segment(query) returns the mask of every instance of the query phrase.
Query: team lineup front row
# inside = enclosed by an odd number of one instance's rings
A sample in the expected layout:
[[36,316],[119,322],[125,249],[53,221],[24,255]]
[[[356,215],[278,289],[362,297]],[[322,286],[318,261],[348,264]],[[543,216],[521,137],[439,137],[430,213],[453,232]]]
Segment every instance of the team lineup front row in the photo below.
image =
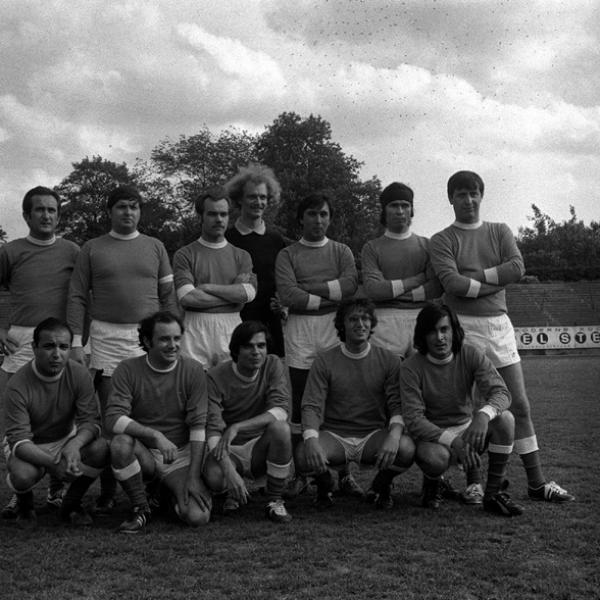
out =
[[[36,522],[32,489],[47,472],[69,483],[59,512],[62,519],[75,525],[90,525],[93,520],[80,503],[87,489],[108,465],[131,502],[132,515],[119,526],[120,533],[142,532],[165,493],[175,514],[191,527],[208,523],[215,498],[231,504],[246,504],[248,492],[244,478],[266,478],[266,516],[277,523],[291,521],[282,497],[292,466],[292,440],[288,417],[291,397],[285,368],[278,356],[267,353],[268,329],[258,321],[246,321],[236,327],[229,343],[231,358],[206,372],[198,361],[180,355],[184,323],[173,313],[159,312],[141,321],[138,338],[145,354],[122,361],[115,370],[103,425],[109,434],[103,438],[92,379],[85,367],[69,359],[73,334],[66,323],[51,317],[34,329],[34,358],[10,379],[5,400],[7,481],[18,497],[17,519],[22,526],[33,527]],[[437,509],[441,500],[443,473],[455,462],[468,470],[480,469],[482,453],[488,454],[487,480],[481,501],[485,512],[514,517],[524,511],[505,493],[506,471],[514,440],[514,419],[510,411],[511,397],[501,376],[482,352],[464,342],[464,332],[454,312],[448,306],[429,304],[418,313],[414,336],[417,353],[402,362],[386,349],[369,342],[378,320],[371,300],[358,298],[341,302],[334,318],[340,344],[319,354],[311,368],[302,402],[303,443],[295,448],[296,471],[314,477],[317,487],[316,504],[320,507],[332,506],[332,469],[353,462],[374,466],[377,472],[366,495],[378,508],[392,508],[391,486],[393,478],[416,463],[424,473],[422,506]],[[480,399],[472,394],[475,383]]]
[[[520,279],[524,272],[523,260],[508,226],[479,220],[485,185],[479,174],[461,170],[450,177],[446,192],[456,220],[429,240],[410,231],[414,209],[413,191],[398,181],[385,187],[380,196],[383,235],[365,243],[361,255],[363,289],[377,309],[361,308],[370,318],[371,343],[355,344],[337,309],[357,294],[358,276],[351,249],[327,237],[335,206],[327,194],[313,193],[300,201],[295,214],[303,236],[290,245],[262,219],[267,206],[278,203],[280,187],[271,169],[258,164],[242,168],[226,185],[203,192],[194,203],[201,227],[200,238],[175,252],[172,269],[163,243],[137,231],[144,200],[132,186],[119,186],[106,198],[111,230],[79,247],[55,235],[62,205],[57,192],[40,186],[26,193],[21,207],[30,234],[0,247],[0,282],[10,290],[12,308],[10,329],[0,328],[0,349],[5,355],[1,373],[8,379],[6,406],[23,369],[33,369],[41,347],[33,332],[50,317],[68,323],[70,357],[84,368],[83,335],[89,317],[90,367],[104,428],[103,438],[111,440],[112,469],[101,469],[101,492],[93,507],[97,514],[112,510],[117,480],[131,496],[143,526],[146,513],[139,473],[154,471],[152,452],[164,457],[164,478],[176,492],[180,516],[195,522],[208,507],[206,495],[173,467],[174,451],[189,441],[179,417],[167,414],[168,431],[157,437],[151,422],[138,429],[137,417],[127,414],[135,391],[148,403],[146,407],[159,421],[166,401],[155,398],[164,387],[160,364],[184,379],[196,376],[181,364],[209,371],[208,394],[220,396],[223,425],[213,426],[206,415],[198,417],[215,435],[202,438],[188,422],[190,458],[196,472],[199,460],[209,488],[227,490],[220,499],[229,510],[248,498],[242,475],[265,475],[271,500],[268,514],[277,521],[290,518],[280,497],[293,462],[295,475],[285,492],[292,495],[307,487],[306,473],[315,473],[320,505],[330,504],[333,481],[323,465],[338,464],[340,489],[353,494],[363,494],[345,463],[372,461],[379,469],[368,496],[380,506],[390,505],[389,489],[392,476],[415,461],[423,468],[426,505],[438,504],[446,447],[459,454],[467,476],[466,501],[486,506],[480,467],[484,415],[489,418],[491,465],[501,465],[508,415],[514,415],[514,449],[524,465],[530,498],[559,503],[575,500],[571,494],[544,475],[515,338],[506,307],[505,286]],[[393,356],[397,369],[422,356],[437,357],[414,332],[418,316],[442,295],[455,344],[462,337],[452,314],[457,313],[468,347],[476,347],[496,369],[511,401],[510,414],[498,395],[463,433],[451,428],[464,422],[469,393],[455,390],[464,408],[446,415],[444,392],[457,383],[445,365],[429,366],[412,381],[413,395],[439,398],[424,414],[434,427],[423,425],[406,437],[401,415],[411,407],[411,391],[402,391],[394,415],[377,409],[374,376],[384,377],[386,360]],[[21,466],[27,483],[48,466],[51,474],[47,502],[58,506],[62,501],[64,472],[54,475],[46,455],[33,450],[37,444],[57,441],[53,427],[38,436],[29,420],[17,440],[7,433],[6,452],[11,462]],[[278,374],[277,394],[286,398],[263,413],[251,411],[263,401],[251,394],[267,344],[286,362],[269,356],[264,364]],[[144,329],[147,317],[160,313],[184,314],[183,323],[168,321],[180,338],[153,354],[155,327]],[[2,512],[3,516],[26,515],[28,495],[17,493]],[[35,404],[45,407],[40,423],[47,428],[57,397],[50,395]],[[262,322],[264,331],[255,331],[235,337],[240,322]],[[251,359],[246,349],[253,335],[265,338]],[[239,209],[239,219],[228,229],[231,204]],[[328,406],[333,393],[343,397],[344,405]],[[122,398],[122,413],[112,414],[114,398]],[[211,452],[198,455],[198,445],[206,442]],[[22,493],[27,487],[11,478],[13,488]],[[97,440],[86,451],[100,452],[103,446]],[[494,495],[494,480],[488,483],[487,500]],[[136,369],[122,367],[137,356]],[[97,455],[83,464],[103,463]],[[40,367],[34,381],[45,381]],[[66,494],[65,512],[74,504]],[[26,419],[28,412],[22,405],[19,418]],[[184,358],[165,364],[180,352]],[[266,432],[255,442],[255,430]],[[243,440],[244,451],[233,453]],[[81,489],[87,479],[76,478]]]

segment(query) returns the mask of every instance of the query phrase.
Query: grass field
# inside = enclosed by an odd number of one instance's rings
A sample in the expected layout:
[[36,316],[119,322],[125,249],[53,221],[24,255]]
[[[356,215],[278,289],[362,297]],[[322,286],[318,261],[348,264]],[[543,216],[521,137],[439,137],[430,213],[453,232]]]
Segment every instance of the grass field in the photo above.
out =
[[[565,507],[528,501],[524,475],[517,456],[513,454],[509,475],[513,497],[526,507],[526,514],[514,519],[490,516],[477,509],[449,502],[436,514],[418,507],[420,475],[416,466],[397,480],[394,510],[382,513],[354,499],[339,498],[335,507],[323,513],[313,508],[307,495],[287,504],[295,519],[288,525],[276,525],[263,520],[263,501],[259,496],[237,516],[216,518],[204,529],[190,531],[174,523],[153,521],[146,536],[117,536],[113,530],[126,513],[124,500],[116,515],[85,531],[63,528],[52,514],[40,515],[38,531],[26,534],[9,521],[0,522],[0,596],[3,600],[48,599],[257,599],[386,599],[503,600],[507,599],[588,600],[600,598],[600,520],[598,516],[599,484],[600,356],[525,358],[523,364],[547,474],[577,496],[577,501]],[[9,497],[2,463],[0,495],[2,506]],[[372,473],[364,470],[359,476],[366,484]],[[44,491],[40,485],[37,496],[41,502]],[[454,473],[454,482],[460,481],[460,473]]]

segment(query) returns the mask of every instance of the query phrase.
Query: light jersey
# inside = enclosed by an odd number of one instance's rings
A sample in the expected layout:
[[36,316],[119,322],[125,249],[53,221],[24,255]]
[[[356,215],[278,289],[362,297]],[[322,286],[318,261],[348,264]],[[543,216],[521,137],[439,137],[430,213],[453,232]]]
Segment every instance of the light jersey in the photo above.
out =
[[[348,246],[325,238],[322,243],[311,244],[302,240],[282,249],[276,260],[275,273],[277,288],[282,305],[289,307],[291,314],[317,315],[335,312],[339,301],[355,293],[358,279],[354,258]],[[306,291],[312,283],[333,282],[330,288],[336,291],[329,299],[318,298]]]
[[[290,393],[287,375],[279,356],[268,354],[265,362],[254,378],[243,377],[234,366],[233,361],[229,360],[214,367],[208,371],[209,419],[207,434],[209,439],[213,436],[219,436],[231,425],[260,415],[268,411],[273,411],[275,416],[282,411],[288,414],[290,403]],[[234,443],[240,445],[262,434],[264,428],[242,432],[235,438]]]
[[[175,253],[173,261],[175,285],[179,299],[194,288],[203,283],[210,283],[226,285],[234,284],[237,276],[247,273],[251,275],[250,284],[256,288],[256,277],[252,272],[252,262],[249,253],[226,242],[218,247],[209,247],[206,242],[197,240],[180,249]],[[227,313],[240,311],[244,304],[228,304],[223,301],[223,305],[196,310],[188,308],[184,309],[196,312]]]
[[[406,237],[387,232],[383,235],[364,244],[361,254],[361,264],[365,293],[380,308],[415,309],[424,306],[427,300],[439,297],[443,290],[433,271],[429,256],[429,242],[427,238],[411,233]],[[409,286],[405,279],[422,274],[428,279],[418,286]],[[408,293],[409,298],[400,299],[404,293]]]
[[147,355],[123,360],[115,370],[112,377],[112,386],[106,410],[105,429],[113,433],[115,424],[122,417],[127,417],[142,425],[152,428],[164,434],[176,447],[182,447],[190,441],[190,431],[199,432],[201,439],[205,439],[206,420],[208,404],[206,378],[202,365],[193,359],[180,357],[172,370],[158,371],[148,364]]
[[451,356],[449,362],[433,362],[429,357],[419,353],[412,356],[400,365],[400,387],[404,420],[409,433],[416,441],[438,442],[445,428],[463,424],[473,417],[473,413],[478,409],[473,398],[473,383],[475,382],[485,403],[485,410],[491,418],[510,407],[510,395],[502,378],[487,357],[477,349],[465,343],[457,355]]
[[37,444],[49,443],[62,439],[72,431],[74,424],[79,430],[86,429],[92,432],[95,438],[100,434],[100,418],[92,380],[86,367],[69,359],[62,372],[56,377],[45,377],[37,373],[32,361],[23,366],[10,379],[7,388],[5,401],[6,437],[11,449],[17,444],[26,440],[30,440]]
[[9,288],[11,308],[10,324],[25,327],[34,327],[50,316],[65,320],[69,283],[80,248],[72,242],[57,237],[48,244],[30,237],[18,239],[0,246],[0,284]]
[[246,251],[250,254],[253,266],[257,279],[257,294],[253,301],[245,305],[242,314],[246,311],[250,314],[264,314],[266,319],[270,314],[270,299],[276,293],[274,272],[276,256],[285,245],[283,238],[279,232],[268,227],[261,233],[244,228],[241,224],[236,223],[234,227],[227,230],[225,237],[233,245]]
[[[483,222],[474,226],[455,223],[431,237],[431,260],[435,271],[444,289],[444,301],[459,314],[479,316],[496,316],[507,312],[506,298],[504,288],[507,284],[517,282],[525,273],[523,260],[512,233],[506,224]],[[498,291],[487,295],[478,290],[478,281],[499,286]]]
[[159,240],[136,232],[137,236],[122,240],[110,233],[88,241],[83,245],[73,273],[67,310],[68,323],[75,334],[81,334],[86,315],[89,292],[91,297],[89,312],[92,319],[117,324],[129,324],[136,323],[162,309],[178,312],[172,292],[172,272],[165,246]]
[[398,420],[401,414],[401,404],[398,379],[399,359],[386,349],[373,345],[369,345],[368,351],[359,358],[350,358],[343,344],[317,355],[310,370],[302,401],[302,430],[327,430],[344,437],[362,437],[375,430],[385,428],[391,419]]

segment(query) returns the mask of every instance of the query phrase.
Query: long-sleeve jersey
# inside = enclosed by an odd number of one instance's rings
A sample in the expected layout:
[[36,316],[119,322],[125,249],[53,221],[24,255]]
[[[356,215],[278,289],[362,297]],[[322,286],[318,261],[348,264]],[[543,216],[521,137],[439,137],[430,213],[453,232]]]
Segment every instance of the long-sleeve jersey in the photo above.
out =
[[160,310],[177,310],[172,288],[172,272],[165,246],[157,239],[141,234],[131,239],[120,239],[107,234],[88,241],[83,245],[72,276],[67,309],[68,323],[75,334],[81,334],[91,291],[90,317],[96,320],[120,324],[133,324]]
[[53,442],[63,438],[71,432],[74,425],[80,430],[86,429],[92,432],[95,438],[100,434],[100,419],[92,381],[87,368],[73,361],[69,360],[58,377],[44,377],[35,370],[33,361],[29,362],[15,373],[8,383],[5,401],[6,437],[11,449],[18,443],[29,440],[36,444]]
[[[431,260],[435,271],[444,289],[444,301],[459,314],[479,316],[496,316],[507,312],[506,300],[504,286],[519,280],[525,272],[523,260],[512,233],[506,224],[483,222],[475,228],[455,223],[433,236],[431,240]],[[487,283],[495,286],[498,290],[491,293],[483,292],[480,288],[480,283]]]
[[168,371],[157,371],[148,364],[147,355],[123,360],[114,372],[105,417],[105,426],[108,431],[114,431],[114,426],[121,417],[127,417],[142,425],[159,431],[176,446],[181,447],[190,441],[190,431],[199,432],[204,440],[205,434],[208,403],[206,377],[201,364],[190,358],[180,357],[174,368]]
[[[349,246],[327,239],[325,244],[319,246],[308,245],[301,240],[281,250],[276,260],[275,273],[277,289],[282,304],[289,307],[290,313],[310,315],[325,314],[335,312],[338,301],[355,293],[358,280],[354,258]],[[334,282],[335,289],[339,291],[339,298],[321,299],[316,309],[311,308],[312,294],[305,290],[310,284]]]
[[49,245],[38,243],[31,238],[21,238],[0,246],[0,285],[8,286],[11,296],[10,300],[11,306],[10,324],[26,327],[34,327],[49,316],[65,320],[69,283],[80,248],[72,242],[59,238]]
[[280,250],[286,246],[282,236],[277,231],[267,227],[263,235],[253,231],[243,235],[235,226],[226,232],[225,237],[233,245],[246,251],[250,254],[253,266],[257,279],[257,294],[253,301],[245,305],[242,311],[242,318],[246,318],[243,314],[254,315],[270,315],[270,300],[276,291],[274,270],[276,257]]
[[371,344],[367,353],[360,358],[350,357],[342,344],[318,355],[311,367],[302,401],[302,430],[327,430],[345,437],[362,437],[375,430],[384,428],[392,418],[398,419],[402,415],[398,376],[399,360],[389,350]]
[[[242,376],[235,370],[233,361],[224,362],[210,369],[208,373],[209,416],[207,431],[208,437],[222,434],[230,425],[253,418],[274,409],[288,413],[290,402],[290,391],[285,369],[279,357],[268,354],[266,360],[255,377],[251,379]],[[241,444],[263,433],[263,428],[253,431],[243,431],[234,440],[235,444]]]
[[[229,243],[219,248],[210,247],[197,240],[180,249],[175,253],[173,261],[175,282],[175,287],[180,299],[189,291],[201,284],[208,283],[227,285],[234,284],[236,277],[242,274],[250,274],[250,284],[256,289],[256,276],[252,271],[253,267],[251,258],[248,252]],[[218,313],[239,312],[244,304],[225,304],[215,307],[204,308],[201,312]]]
[[[429,252],[429,239],[413,234],[403,240],[386,234],[368,242],[363,246],[361,265],[365,292],[378,306],[384,308],[415,309],[424,306],[426,301],[441,296],[442,289],[430,263]],[[420,274],[426,276],[426,281],[408,291],[404,280]],[[405,291],[409,292],[411,298],[400,298]]]
[[475,382],[487,406],[486,412],[496,415],[510,407],[511,399],[504,381],[487,357],[473,346],[464,343],[459,353],[453,356],[450,362],[443,364],[434,363],[426,356],[419,353],[413,355],[400,365],[400,390],[402,398],[402,411],[409,434],[416,440],[438,442],[445,429],[466,423],[480,407],[475,405],[472,390]]

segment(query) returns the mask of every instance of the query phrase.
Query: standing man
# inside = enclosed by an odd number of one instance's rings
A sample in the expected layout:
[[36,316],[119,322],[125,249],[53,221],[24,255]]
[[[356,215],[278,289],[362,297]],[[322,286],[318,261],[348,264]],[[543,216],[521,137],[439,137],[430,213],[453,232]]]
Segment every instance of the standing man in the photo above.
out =
[[51,317],[41,322],[34,330],[32,347],[34,358],[18,370],[8,384],[5,403],[6,433],[4,449],[8,470],[7,482],[17,495],[17,521],[23,528],[32,529],[37,525],[32,488],[48,472],[60,481],[70,482],[61,506],[61,518],[74,525],[90,525],[92,521],[81,505],[83,495],[108,462],[108,446],[102,438],[98,439],[100,428],[98,410],[91,378],[85,367],[69,359],[71,349],[72,333],[64,321]]
[[[173,288],[173,276],[165,246],[158,240],[140,233],[137,229],[141,214],[142,199],[137,189],[131,186],[119,186],[107,198],[107,209],[112,224],[109,233],[88,241],[83,245],[72,276],[66,317],[74,333],[73,353],[76,359],[83,363],[82,335],[87,314],[91,315],[90,336],[91,355],[90,368],[94,375],[103,421],[113,372],[121,360],[144,353],[137,342],[137,329],[139,321],[161,309],[177,311]],[[97,500],[95,509],[98,514],[110,512],[114,504],[115,483],[103,475],[101,495]]]
[[[14,373],[33,358],[32,335],[36,325],[50,316],[64,320],[66,315],[67,294],[71,276],[79,250],[77,245],[69,241],[56,237],[55,232],[59,221],[61,203],[59,195],[49,188],[38,186],[28,191],[23,198],[22,213],[29,229],[28,236],[0,246],[0,285],[8,287],[11,303],[10,326],[0,328],[0,350],[4,355],[1,373],[0,394],[3,398],[7,382]],[[59,508],[62,498],[62,482],[51,480],[46,503]],[[9,518],[16,516],[16,497],[14,496],[2,512],[2,517]]]
[[292,464],[292,452],[290,428],[287,422],[290,395],[288,382],[284,367],[279,358],[272,354],[267,354],[268,332],[266,325],[258,321],[246,321],[235,327],[230,344],[231,360],[221,363],[208,372],[209,415],[208,444],[213,449],[206,466],[206,477],[213,490],[228,492],[228,510],[235,510],[247,501],[248,493],[243,478],[257,479],[266,476],[266,491],[268,502],[265,509],[267,518],[275,522],[283,523],[292,520],[281,497]]
[[314,473],[317,485],[317,506],[325,508],[332,505],[333,480],[329,467],[343,466],[351,461],[375,466],[378,470],[367,496],[378,508],[389,509],[393,507],[391,488],[393,478],[408,468],[413,463],[414,443],[404,432],[398,378],[399,360],[388,350],[368,343],[377,322],[373,303],[367,299],[351,299],[340,304],[335,317],[335,326],[342,344],[318,354],[311,368],[302,402],[302,420],[304,444],[298,446],[297,463],[301,471]]
[[514,449],[520,455],[527,474],[529,498],[559,503],[571,502],[575,498],[554,482],[547,482],[543,473],[537,440],[530,412],[530,407],[512,325],[507,313],[505,286],[518,281],[525,272],[523,260],[511,231],[506,224],[481,221],[479,214],[484,192],[484,183],[479,175],[470,171],[459,171],[448,180],[447,193],[455,215],[455,223],[433,236],[431,243],[431,260],[444,289],[444,300],[456,312],[465,331],[466,341],[484,351],[503,378],[512,397],[511,411],[515,418],[515,436]]
[[[403,413],[408,431],[416,444],[415,461],[424,473],[422,505],[427,508],[438,509],[442,500],[441,477],[451,464],[461,463],[468,470],[481,467],[481,454],[487,449],[489,458],[488,473],[485,493],[479,483],[481,502],[485,511],[510,517],[522,514],[522,508],[514,503],[505,491],[505,478],[514,438],[514,418],[507,409],[510,405],[510,395],[504,382],[487,357],[478,349],[463,343],[464,333],[453,311],[447,306],[428,305],[418,314],[415,332],[415,344],[419,352],[400,365],[400,390],[402,397]],[[476,384],[484,400],[481,406],[474,404],[473,385]]]
[[240,311],[245,304],[252,301],[256,295],[256,276],[252,271],[252,261],[249,253],[228,243],[225,236],[229,218],[230,204],[226,191],[221,187],[214,187],[201,194],[194,205],[201,224],[201,235],[199,239],[177,251],[174,257],[175,286],[180,303],[185,310],[185,321],[186,333],[182,342],[182,350],[185,355],[196,359],[207,369],[227,358],[229,341],[234,328],[241,322]]
[[271,169],[259,164],[251,164],[240,169],[236,175],[226,184],[226,191],[239,210],[240,214],[233,227],[227,230],[225,236],[230,243],[245,250],[250,254],[257,279],[257,291],[255,299],[244,306],[240,313],[242,320],[257,320],[266,324],[270,333],[273,353],[284,356],[283,336],[281,322],[281,314],[279,310],[273,311],[270,306],[276,294],[275,277],[275,262],[277,254],[286,245],[282,236],[275,228],[267,227],[263,219],[265,211],[269,205],[278,206],[280,195],[280,186]]
[[442,289],[430,263],[429,252],[429,240],[411,232],[410,228],[414,214],[412,189],[402,183],[393,182],[384,189],[380,196],[381,210],[381,222],[386,228],[383,235],[366,243],[362,250],[362,269],[364,288],[368,297],[376,303],[378,326],[370,341],[389,350],[402,360],[413,353],[413,334],[417,314],[427,301],[440,296]]
[[160,480],[171,493],[175,512],[182,521],[194,527],[207,523],[210,517],[211,498],[201,478],[203,467],[206,435],[205,430],[207,410],[206,378],[202,367],[197,361],[179,356],[183,325],[178,317],[169,312],[159,312],[141,321],[139,329],[139,341],[146,354],[123,361],[115,370],[112,388],[106,413],[106,427],[114,436],[110,444],[113,473],[130,499],[132,510],[131,517],[120,525],[118,532],[132,534],[143,532],[150,517],[150,509],[143,483],[143,477]]
[[[347,245],[328,239],[326,233],[334,214],[330,196],[316,192],[304,198],[297,207],[296,219],[302,228],[302,236],[299,241],[281,250],[276,260],[275,274],[278,293],[282,304],[289,307],[289,315],[284,331],[286,364],[289,368],[292,391],[292,403],[291,422],[295,445],[301,441],[301,402],[310,368],[318,353],[339,344],[333,318],[338,304],[342,299],[352,296],[356,291],[358,278],[353,254]],[[362,494],[362,490],[349,475],[344,482],[348,491],[353,494]],[[290,492],[300,492],[305,486],[303,480],[297,478]]]

